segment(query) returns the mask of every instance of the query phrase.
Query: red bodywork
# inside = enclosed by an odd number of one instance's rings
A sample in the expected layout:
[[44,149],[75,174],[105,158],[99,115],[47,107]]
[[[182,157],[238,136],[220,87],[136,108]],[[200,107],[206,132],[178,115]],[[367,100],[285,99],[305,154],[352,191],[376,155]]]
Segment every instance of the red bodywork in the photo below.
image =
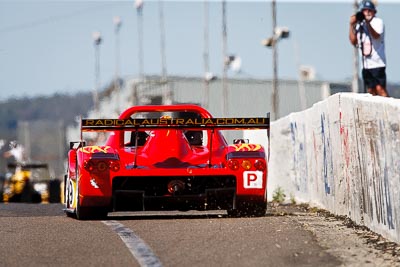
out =
[[105,144],[100,146],[86,146],[84,141],[72,142],[68,157],[68,170],[65,180],[65,199],[66,211],[70,214],[75,214],[80,220],[98,215],[105,215],[110,211],[169,210],[198,210],[221,209],[227,210],[229,215],[264,215],[266,208],[267,165],[265,149],[260,145],[247,143],[241,139],[229,146],[220,130],[255,129],[269,129],[269,115],[265,118],[213,118],[209,112],[197,105],[170,105],[166,106],[138,106],[129,108],[122,113],[118,119],[82,120],[82,131],[109,131],[110,134]]

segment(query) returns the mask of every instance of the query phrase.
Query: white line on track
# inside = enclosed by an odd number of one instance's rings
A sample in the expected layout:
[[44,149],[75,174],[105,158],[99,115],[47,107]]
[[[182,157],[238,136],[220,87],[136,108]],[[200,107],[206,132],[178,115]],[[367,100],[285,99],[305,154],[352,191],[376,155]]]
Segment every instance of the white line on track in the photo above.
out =
[[141,266],[157,267],[161,267],[162,265],[160,261],[157,257],[141,238],[136,235],[132,230],[126,227],[122,224],[116,221],[102,221],[105,225],[109,226],[112,230],[118,234],[140,265]]

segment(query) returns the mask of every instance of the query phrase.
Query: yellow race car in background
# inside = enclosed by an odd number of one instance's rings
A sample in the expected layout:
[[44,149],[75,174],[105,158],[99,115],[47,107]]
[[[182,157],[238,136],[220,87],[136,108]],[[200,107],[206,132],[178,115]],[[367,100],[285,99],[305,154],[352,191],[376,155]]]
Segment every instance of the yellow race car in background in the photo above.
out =
[[44,163],[10,163],[8,166],[8,174],[4,180],[3,191],[3,202],[10,202],[47,203],[55,203],[60,202],[60,181],[56,179],[52,179],[49,172],[48,164]]

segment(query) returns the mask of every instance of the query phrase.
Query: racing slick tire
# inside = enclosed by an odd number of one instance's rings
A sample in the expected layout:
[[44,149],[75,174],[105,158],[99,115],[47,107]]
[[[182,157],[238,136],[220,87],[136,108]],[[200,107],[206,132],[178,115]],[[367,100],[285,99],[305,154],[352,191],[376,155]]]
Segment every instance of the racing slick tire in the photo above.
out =
[[4,193],[4,189],[5,177],[2,175],[0,175],[0,203],[3,202],[4,202],[3,197]]
[[57,179],[53,179],[55,180],[51,180],[48,185],[49,189],[49,203],[60,203],[61,201],[61,182]]
[[108,212],[107,209],[100,207],[81,207],[79,203],[77,204],[76,213],[76,218],[79,220],[99,220],[106,219],[107,217]]
[[66,209],[65,212],[67,216],[68,217],[77,219],[76,218],[76,214],[70,211],[72,208],[74,196],[72,183],[70,179],[69,180],[66,174],[64,177],[64,204]]
[[80,220],[99,220],[107,218],[108,211],[107,208],[101,207],[82,207],[80,203],[79,187],[78,185],[77,196],[76,209],[75,214],[77,219]]
[[247,202],[243,201],[238,203],[236,209],[228,209],[227,212],[229,217],[261,217],[265,216],[267,208],[267,203],[265,202],[254,202],[256,203],[251,202]]
[[20,202],[27,203],[42,203],[41,194],[34,190],[33,186],[29,180],[25,182],[25,184],[21,194]]
[[78,201],[75,215],[78,220],[99,220],[106,219],[107,217],[108,212],[106,208],[98,207],[81,207],[81,206]]

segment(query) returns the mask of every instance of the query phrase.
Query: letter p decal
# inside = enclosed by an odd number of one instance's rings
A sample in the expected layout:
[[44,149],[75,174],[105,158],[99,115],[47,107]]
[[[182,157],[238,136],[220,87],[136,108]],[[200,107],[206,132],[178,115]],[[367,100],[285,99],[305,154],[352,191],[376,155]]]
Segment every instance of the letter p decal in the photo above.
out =
[[256,188],[260,189],[263,188],[263,181],[262,176],[263,178],[263,172],[259,171],[245,171],[243,174],[243,187],[246,188]]

